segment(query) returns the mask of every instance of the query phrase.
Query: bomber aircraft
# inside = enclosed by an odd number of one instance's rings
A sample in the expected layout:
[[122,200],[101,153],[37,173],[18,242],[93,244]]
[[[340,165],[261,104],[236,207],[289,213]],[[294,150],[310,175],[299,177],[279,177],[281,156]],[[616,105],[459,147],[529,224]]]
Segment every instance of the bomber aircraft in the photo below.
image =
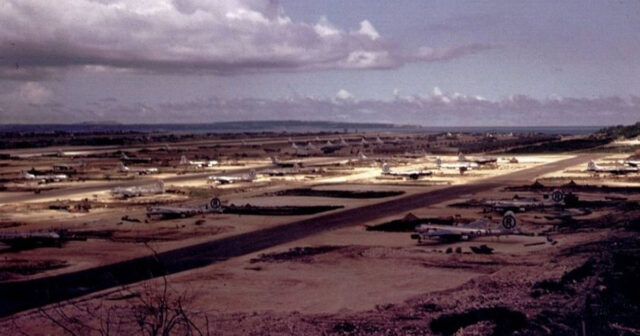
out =
[[256,177],[256,172],[252,169],[248,174],[240,175],[221,176],[217,175],[214,175],[207,177],[210,182],[222,184],[229,184],[241,182],[252,182]]
[[615,175],[625,175],[631,173],[636,173],[639,171],[638,167],[619,166],[613,167],[604,167],[600,166],[593,161],[589,161],[587,165],[587,171],[598,173],[607,173]]
[[389,167],[387,163],[382,164],[382,175],[398,176],[405,177],[416,180],[423,176],[429,176],[434,173],[430,170],[415,170],[399,171],[393,170]]
[[411,239],[417,239],[419,244],[424,241],[434,239],[442,241],[451,241],[470,240],[478,237],[516,235],[524,235],[531,236],[531,233],[525,233],[516,228],[517,222],[514,212],[508,211],[503,217],[500,223],[492,224],[483,218],[467,224],[447,225],[421,224],[415,228],[415,233],[411,235]]
[[214,197],[206,204],[197,206],[185,207],[158,206],[152,207],[148,207],[146,215],[149,218],[156,217],[168,219],[171,218],[183,218],[190,217],[201,214],[212,213],[221,213],[223,210],[220,198]]

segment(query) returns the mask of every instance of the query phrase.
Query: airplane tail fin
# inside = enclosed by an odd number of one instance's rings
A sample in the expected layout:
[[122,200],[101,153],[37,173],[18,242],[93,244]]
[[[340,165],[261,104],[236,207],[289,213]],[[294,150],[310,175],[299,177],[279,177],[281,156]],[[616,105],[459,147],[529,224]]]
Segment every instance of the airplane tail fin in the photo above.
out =
[[188,163],[188,161],[185,155],[182,155],[179,163],[181,165],[187,165]]
[[440,157],[437,157],[435,161],[437,167],[440,168],[442,165],[442,161]]
[[592,170],[593,171],[598,169],[600,167],[593,161],[589,161],[587,167],[588,170]]
[[125,172],[129,171],[129,168],[125,166],[125,165],[121,160],[118,164],[117,170],[120,172]]
[[254,180],[255,179],[257,175],[255,170],[252,169],[249,173],[248,175],[250,180]]
[[277,158],[272,156],[273,157],[270,157],[272,164],[277,164],[278,162],[277,163]]
[[390,172],[390,169],[387,163],[385,163],[387,162],[383,163],[382,168],[382,172],[386,174]]
[[517,219],[513,211],[507,211],[504,215],[501,222],[502,228],[509,231],[514,230],[517,224]]
[[162,180],[158,180],[156,183],[156,185],[158,189],[161,192],[159,193],[164,193],[165,191],[165,186],[163,181]]
[[462,152],[461,152],[459,153],[458,154],[458,161],[462,162],[466,161],[466,158]]

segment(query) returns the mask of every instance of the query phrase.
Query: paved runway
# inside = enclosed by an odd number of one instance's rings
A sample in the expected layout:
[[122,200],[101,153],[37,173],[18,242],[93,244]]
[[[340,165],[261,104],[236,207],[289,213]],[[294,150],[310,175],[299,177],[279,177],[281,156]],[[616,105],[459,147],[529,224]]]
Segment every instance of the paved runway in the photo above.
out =
[[378,203],[331,213],[270,228],[255,231],[160,253],[154,256],[142,257],[113,264],[50,277],[24,281],[0,283],[0,316],[6,316],[24,310],[77,297],[105,289],[137,282],[160,276],[197,268],[234,257],[244,255],[330,230],[350,226],[361,225],[369,221],[454,199],[462,195],[480,192],[502,186],[530,181],[543,174],[587,162],[603,155],[601,154],[585,154],[571,158],[463,185],[458,185],[432,191],[409,195]]

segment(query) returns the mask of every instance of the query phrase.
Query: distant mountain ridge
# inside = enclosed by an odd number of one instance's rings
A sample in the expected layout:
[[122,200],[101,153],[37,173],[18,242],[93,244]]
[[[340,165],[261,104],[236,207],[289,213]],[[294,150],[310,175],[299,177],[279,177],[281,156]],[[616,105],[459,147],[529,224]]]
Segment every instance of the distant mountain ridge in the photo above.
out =
[[98,132],[105,133],[120,133],[124,132],[141,133],[164,133],[168,132],[185,133],[258,133],[262,132],[279,133],[347,132],[361,131],[372,132],[419,132],[432,133],[455,132],[478,133],[535,133],[575,135],[592,133],[602,129],[602,126],[537,126],[533,127],[523,126],[479,126],[475,127],[455,126],[440,126],[436,127],[387,123],[362,123],[327,121],[279,120],[266,120],[264,121],[232,121],[205,123],[173,124],[125,124],[114,122],[85,122],[73,124],[0,124],[0,132],[35,133],[48,133],[55,132],[78,133]]

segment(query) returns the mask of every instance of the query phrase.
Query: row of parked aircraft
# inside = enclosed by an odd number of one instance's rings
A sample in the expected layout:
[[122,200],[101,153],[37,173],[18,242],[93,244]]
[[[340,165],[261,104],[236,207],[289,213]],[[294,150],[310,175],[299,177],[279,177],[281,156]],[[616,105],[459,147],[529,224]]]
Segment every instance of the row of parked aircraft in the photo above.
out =
[[[369,144],[370,142],[379,145],[386,144],[379,136],[372,140],[368,140],[364,137],[361,137],[359,141],[350,143],[341,136],[334,142],[327,140],[326,143],[320,143],[323,141],[318,137],[315,138],[316,145],[312,141],[308,141],[305,145],[300,145],[291,138],[287,139],[291,145],[291,148],[295,150],[297,156],[305,156],[309,155],[309,152],[320,151],[324,152],[326,154],[353,145],[360,145],[365,146]],[[396,137],[391,143],[399,143],[400,139]]]
[[[416,226],[415,231],[411,238],[418,240],[419,243],[430,240],[449,241],[470,240],[479,237],[516,235],[533,236],[533,233],[524,232],[516,227],[518,222],[515,212],[523,212],[531,209],[538,208],[562,206],[567,196],[563,191],[556,189],[548,195],[545,195],[545,199],[541,201],[534,198],[517,198],[515,197],[511,200],[486,200],[482,202],[482,206],[487,206],[498,212],[504,213],[500,223],[492,223],[486,219],[481,219],[468,223],[457,223],[453,225],[448,225],[424,224]],[[551,218],[556,219],[561,217],[556,216]]]
[[515,197],[510,200],[486,200],[482,201],[482,205],[494,211],[503,213],[507,211],[518,212],[524,212],[532,209],[536,209],[555,206],[564,204],[565,198],[565,194],[560,189],[556,189],[549,195],[548,199],[539,200],[536,198],[529,198]]
[[218,213],[222,212],[222,205],[220,199],[214,196],[208,203],[200,205],[183,207],[169,206],[158,206],[148,207],[146,214],[148,218],[163,218],[167,219],[172,218],[180,218],[191,217],[197,215],[209,213]]
[[[457,169],[462,172],[479,167],[484,165],[488,165],[497,163],[497,158],[475,157],[466,157],[461,153],[459,153],[457,162],[443,162],[439,156],[434,160],[438,169]],[[411,179],[418,179],[423,176],[430,176],[435,173],[431,170],[407,170],[403,171],[393,170],[389,167],[387,163],[383,163],[382,170],[383,175],[398,176],[407,177]]]

